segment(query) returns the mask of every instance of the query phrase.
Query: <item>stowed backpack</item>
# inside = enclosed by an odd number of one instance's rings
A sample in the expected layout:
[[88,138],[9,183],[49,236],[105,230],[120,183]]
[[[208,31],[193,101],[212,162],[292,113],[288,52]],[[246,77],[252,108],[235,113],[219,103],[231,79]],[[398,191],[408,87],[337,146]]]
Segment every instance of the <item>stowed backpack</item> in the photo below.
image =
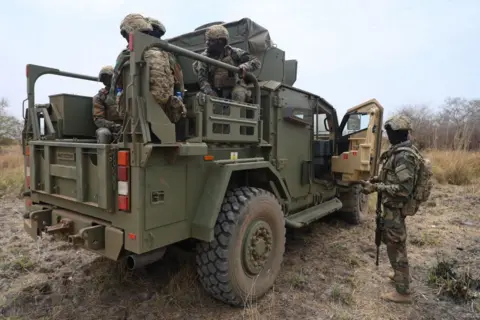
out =
[[397,153],[401,151],[405,151],[413,154],[416,159],[419,166],[417,169],[417,173],[415,177],[414,186],[412,194],[404,207],[404,214],[410,216],[415,215],[418,210],[420,205],[427,201],[429,198],[433,187],[432,176],[433,175],[431,163],[429,159],[425,159],[420,153],[416,147],[412,145],[413,146],[407,147],[400,147],[394,150],[393,153]]

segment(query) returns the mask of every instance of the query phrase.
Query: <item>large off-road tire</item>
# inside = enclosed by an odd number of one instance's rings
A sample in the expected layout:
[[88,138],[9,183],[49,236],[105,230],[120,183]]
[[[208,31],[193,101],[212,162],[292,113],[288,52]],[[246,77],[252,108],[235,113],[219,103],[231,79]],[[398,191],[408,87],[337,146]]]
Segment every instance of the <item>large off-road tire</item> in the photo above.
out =
[[214,298],[234,306],[244,306],[259,299],[272,287],[281,267],[285,248],[285,225],[283,211],[276,197],[271,193],[262,189],[250,187],[241,187],[227,192],[214,229],[214,240],[208,243],[202,242],[198,244],[196,261],[198,275],[203,286]]
[[362,223],[366,214],[368,213],[368,195],[363,194],[361,191],[362,187],[359,185],[355,185],[350,188],[350,192],[341,193],[340,200],[342,201],[343,205],[342,209],[340,210],[341,216],[346,222],[352,224],[357,225]]

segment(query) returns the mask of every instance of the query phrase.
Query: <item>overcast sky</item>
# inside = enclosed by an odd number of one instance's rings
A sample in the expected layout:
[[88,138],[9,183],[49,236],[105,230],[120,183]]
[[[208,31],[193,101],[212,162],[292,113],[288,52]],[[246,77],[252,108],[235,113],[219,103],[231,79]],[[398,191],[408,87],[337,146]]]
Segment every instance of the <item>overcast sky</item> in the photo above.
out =
[[[200,25],[219,20],[228,22],[248,17],[269,30],[273,40],[286,54],[286,59],[298,59],[298,76],[295,86],[322,96],[336,107],[340,116],[350,107],[371,98],[377,98],[388,112],[403,104],[441,104],[446,96],[461,96],[467,98],[480,98],[480,0],[329,0],[289,1],[283,0],[205,1],[99,0],[14,0],[3,3],[0,18],[2,34],[0,97],[6,97],[11,103],[10,113],[21,117],[21,102],[26,96],[25,65],[31,63],[54,67],[67,71],[96,76],[101,66],[114,63],[117,53],[127,45],[119,33],[119,23],[127,13],[139,13],[160,19],[167,27],[166,39],[188,32]],[[48,76],[44,76],[37,83],[36,103],[46,103],[50,94],[71,93],[93,96],[101,87],[100,83]]]

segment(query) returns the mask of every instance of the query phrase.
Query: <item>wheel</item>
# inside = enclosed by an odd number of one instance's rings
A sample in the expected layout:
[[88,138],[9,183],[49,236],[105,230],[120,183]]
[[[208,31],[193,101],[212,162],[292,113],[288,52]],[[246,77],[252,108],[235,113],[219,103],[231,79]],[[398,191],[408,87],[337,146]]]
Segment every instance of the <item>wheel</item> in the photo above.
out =
[[208,243],[202,242],[198,244],[196,261],[198,275],[203,286],[214,298],[234,306],[244,306],[262,297],[273,285],[280,270],[285,248],[285,227],[284,216],[281,206],[274,195],[263,189],[248,187],[242,187],[227,192],[214,229],[214,240]]
[[341,194],[340,199],[343,204],[343,208],[340,210],[342,218],[348,223],[352,224],[357,225],[363,222],[364,217],[368,212],[368,195],[362,194],[360,185],[355,185],[351,187],[349,192],[343,193]]

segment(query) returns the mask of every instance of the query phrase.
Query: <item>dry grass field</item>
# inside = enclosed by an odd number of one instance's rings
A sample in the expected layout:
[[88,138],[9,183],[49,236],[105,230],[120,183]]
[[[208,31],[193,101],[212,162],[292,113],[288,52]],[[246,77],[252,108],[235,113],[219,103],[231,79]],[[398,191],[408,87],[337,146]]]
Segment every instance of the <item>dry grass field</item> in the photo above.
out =
[[372,319],[480,319],[480,153],[437,151],[428,151],[427,155],[433,160],[436,185],[430,200],[416,216],[407,219],[408,237],[408,251],[413,279],[414,303],[410,305],[399,305],[380,301],[380,294],[392,288],[386,276],[390,269],[384,245],[381,247],[380,266],[376,270],[374,237],[375,223],[375,200],[372,195],[369,202],[371,209],[364,223],[358,226],[350,226],[333,216],[322,220],[307,229],[289,233],[283,268],[273,290],[251,308],[232,308],[214,300],[204,293],[196,279],[193,253],[177,249],[169,251],[164,260],[136,272],[124,272],[115,263],[83,251],[78,251],[64,243],[54,242],[45,237],[35,242],[24,233],[21,215],[23,204],[17,197],[23,178],[23,160],[18,146],[0,149],[0,299],[0,318],[7,319],[254,319]]

